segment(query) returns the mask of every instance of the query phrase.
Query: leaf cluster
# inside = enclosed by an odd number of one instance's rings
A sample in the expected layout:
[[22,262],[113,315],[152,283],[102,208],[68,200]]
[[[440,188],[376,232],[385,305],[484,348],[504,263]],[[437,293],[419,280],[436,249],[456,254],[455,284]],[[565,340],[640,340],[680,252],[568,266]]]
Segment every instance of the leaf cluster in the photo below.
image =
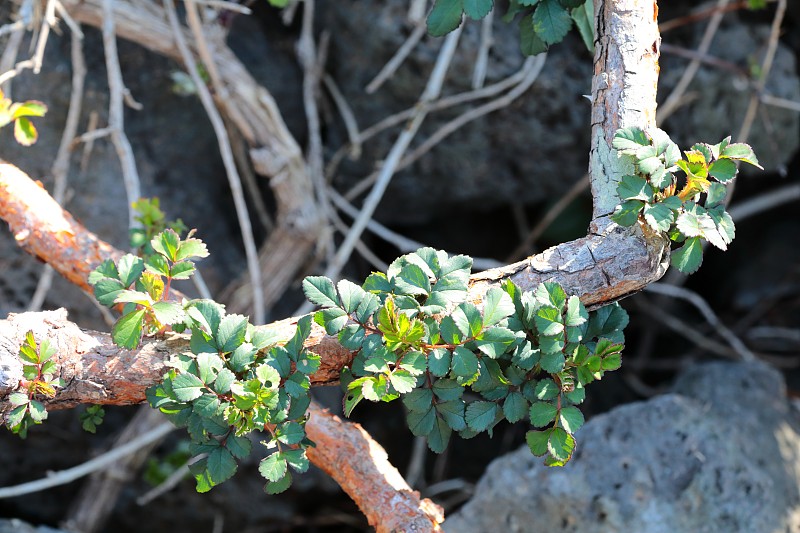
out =
[[407,421],[412,434],[425,437],[431,451],[443,452],[453,431],[465,439],[488,431],[504,419],[514,423],[527,417],[537,429],[528,432],[528,442],[534,455],[546,455],[547,465],[564,465],[570,458],[575,446],[574,433],[584,420],[577,406],[584,400],[586,385],[621,365],[622,331],[629,318],[617,304],[589,314],[577,296],[568,296],[558,284],[545,281],[534,292],[523,292],[511,280],[486,292],[481,309],[466,300],[472,260],[465,256],[448,257],[445,252],[424,248],[393,261],[386,273],[372,273],[361,287],[345,280],[335,283],[324,277],[306,277],[302,286],[310,302],[322,307],[313,318],[331,335],[336,335],[343,346],[357,353],[349,367],[342,370],[341,381],[346,390],[345,411],[348,416],[360,401],[391,401],[401,396],[408,411]]
[[725,207],[726,185],[732,182],[738,172],[737,162],[744,162],[761,168],[751,147],[743,143],[731,143],[729,137],[715,145],[698,143],[682,153],[665,132],[656,128],[646,131],[636,127],[617,130],[612,143],[613,148],[633,163],[634,173],[622,177],[616,190],[621,200],[611,218],[620,225],[627,226],[640,222],[654,231],[667,233],[672,241],[684,244],[671,255],[671,264],[684,273],[696,272],[702,261],[702,240],[706,240],[716,247],[725,251],[735,236],[735,226]]
[[142,198],[132,203],[132,207],[137,214],[134,219],[141,224],[141,227],[133,228],[129,230],[131,247],[141,251],[143,255],[150,255],[155,253],[151,245],[151,241],[155,235],[167,229],[171,229],[180,234],[184,232],[188,229],[181,219],[167,222],[165,213],[160,208],[160,200],[157,198]]
[[[574,22],[588,50],[593,51],[594,29],[593,4],[592,0],[510,0],[508,10],[503,18],[504,22],[512,22],[519,14],[520,46],[524,55],[536,55],[546,51],[550,45],[561,42],[571,28]],[[473,20],[480,20],[490,13],[494,6],[494,0],[435,0],[434,5],[427,18],[428,32],[434,36],[442,36],[456,29],[461,23],[464,15]]]
[[6,418],[5,424],[8,429],[22,438],[26,438],[28,429],[33,425],[37,425],[47,418],[48,414],[44,405],[37,397],[51,398],[55,396],[55,389],[64,386],[63,380],[55,376],[56,372],[56,366],[52,358],[57,352],[47,338],[37,345],[33,332],[28,330],[19,352],[20,359],[23,363],[23,380],[21,384],[21,389],[11,394],[8,398],[12,408]]
[[42,102],[30,100],[23,102],[12,102],[9,98],[5,98],[3,91],[0,89],[0,128],[14,122],[14,136],[16,141],[23,146],[29,146],[35,143],[38,138],[38,132],[29,117],[43,117],[47,111],[47,106]]
[[[304,426],[309,403],[310,375],[319,368],[320,357],[303,349],[312,324],[310,316],[299,320],[294,336],[283,345],[276,330],[252,325],[245,316],[226,313],[222,305],[206,299],[173,301],[168,297],[172,280],[189,278],[195,270],[193,259],[208,256],[205,244],[190,235],[183,240],[172,228],[155,234],[149,243],[153,253],[142,258],[128,254],[117,262],[105,261],[88,277],[99,302],[107,306],[124,305],[122,315],[111,330],[115,344],[131,349],[137,348],[144,334],[160,334],[170,330],[190,334],[189,351],[173,356],[161,383],[147,390],[148,403],[166,414],[177,427],[186,427],[191,441],[189,452],[198,459],[189,466],[201,493],[230,478],[237,471],[237,462],[251,454],[252,442],[248,435],[256,430],[264,432],[270,436],[260,442],[272,452],[261,462],[259,470],[267,481],[265,490],[270,493],[281,492],[290,486],[292,478],[289,468],[302,473],[309,467],[306,449],[313,444],[306,436]],[[142,216],[149,216],[156,222],[162,220],[151,208]],[[87,417],[87,423],[96,425],[96,411]]]

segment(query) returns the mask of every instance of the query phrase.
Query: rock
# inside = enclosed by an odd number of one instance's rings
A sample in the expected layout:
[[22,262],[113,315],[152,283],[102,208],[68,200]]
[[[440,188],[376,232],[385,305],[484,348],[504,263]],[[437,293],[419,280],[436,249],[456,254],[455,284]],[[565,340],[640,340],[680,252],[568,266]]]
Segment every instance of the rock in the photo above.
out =
[[445,530],[459,533],[493,531],[608,533],[626,531],[641,533],[735,533],[800,531],[800,415],[787,399],[785,386],[779,372],[762,364],[714,363],[692,367],[678,379],[673,392],[647,401],[625,405],[589,421],[577,434],[579,450],[565,468],[547,468],[525,448],[493,461],[476,488],[476,496],[443,524]]

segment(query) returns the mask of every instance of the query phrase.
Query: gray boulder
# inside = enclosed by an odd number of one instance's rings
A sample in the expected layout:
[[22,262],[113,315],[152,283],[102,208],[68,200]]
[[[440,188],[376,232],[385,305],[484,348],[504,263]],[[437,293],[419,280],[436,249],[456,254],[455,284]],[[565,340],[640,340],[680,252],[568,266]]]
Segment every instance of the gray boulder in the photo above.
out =
[[564,468],[547,468],[525,448],[493,461],[476,488],[476,496],[444,523],[445,530],[458,533],[491,531],[574,532],[701,533],[800,532],[800,446],[798,409],[787,400],[784,382],[779,372],[762,364],[714,363],[691,367],[678,380],[672,393],[643,402],[622,406],[589,421],[577,434],[578,448],[572,461]]

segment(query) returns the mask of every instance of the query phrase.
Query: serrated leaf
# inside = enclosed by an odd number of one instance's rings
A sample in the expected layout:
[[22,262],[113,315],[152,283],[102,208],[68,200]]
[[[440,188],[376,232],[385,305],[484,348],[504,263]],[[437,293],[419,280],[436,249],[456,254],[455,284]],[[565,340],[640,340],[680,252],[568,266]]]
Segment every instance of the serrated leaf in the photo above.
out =
[[196,399],[201,396],[204,384],[199,377],[189,373],[182,373],[174,378],[172,381],[172,390],[175,396],[179,401],[188,402]]
[[252,442],[245,436],[229,435],[225,442],[225,447],[229,450],[233,457],[240,459],[244,459],[248,457],[252,450]]
[[560,389],[552,379],[547,378],[537,382],[534,389],[534,396],[540,400],[550,400],[555,398],[560,393]]
[[281,442],[288,445],[292,445],[300,443],[305,437],[305,432],[302,426],[298,423],[294,421],[289,421],[277,426],[276,431],[277,439]]
[[708,174],[713,177],[721,183],[725,183],[735,178],[738,170],[736,165],[732,159],[718,159],[709,166]]
[[431,291],[431,284],[428,277],[420,266],[413,264],[406,264],[400,271],[397,276],[391,280],[398,294],[418,296],[428,296]]
[[427,363],[425,355],[419,351],[412,350],[406,353],[401,360],[398,366],[409,373],[414,376],[420,375],[424,373],[427,367]]
[[577,296],[571,295],[568,300],[567,309],[564,318],[564,324],[569,327],[576,327],[581,325],[588,321],[589,314]]
[[[285,491],[291,486],[292,480],[292,476],[290,472],[286,472],[284,476],[278,480],[273,482],[269,480],[265,485],[264,490],[266,494],[274,495],[279,494]],[[280,0],[270,0],[270,2],[276,2]]]
[[763,170],[758,161],[752,149],[749,145],[742,143],[733,143],[726,146],[720,150],[720,157],[734,159],[743,161],[755,166]]
[[702,262],[702,245],[700,241],[700,237],[694,237],[686,240],[682,247],[672,252],[670,260],[672,266],[676,267],[680,271],[687,274],[697,271]]
[[427,410],[421,411],[409,411],[407,418],[408,426],[413,435],[418,436],[426,436],[432,431],[436,422],[436,415],[433,407],[431,405]]
[[329,278],[322,276],[308,276],[303,280],[302,285],[303,291],[306,297],[311,303],[324,307],[338,307],[338,301],[335,289],[333,283]]
[[527,56],[534,56],[547,51],[548,46],[536,32],[533,19],[533,12],[520,19],[519,25],[520,35],[520,49],[523,54]]
[[396,391],[401,394],[405,394],[412,391],[416,385],[417,378],[409,373],[408,371],[400,369],[401,370],[396,370],[389,374],[389,378],[390,382]]
[[176,302],[157,302],[152,305],[152,310],[156,318],[161,324],[168,325],[173,325],[183,321],[184,317],[184,313],[182,305]]
[[263,459],[259,464],[259,473],[266,479],[270,481],[276,482],[286,476],[288,464],[281,452],[275,452]]
[[633,225],[637,222],[639,214],[646,204],[644,202],[637,200],[628,200],[617,206],[614,212],[611,216],[611,219],[619,225],[628,227]]
[[506,292],[501,289],[496,287],[491,287],[484,298],[483,319],[483,323],[484,327],[492,326],[503,320],[511,315],[515,312],[515,307],[511,298]]
[[488,429],[494,422],[498,407],[494,402],[482,401],[475,401],[467,404],[465,415],[465,420],[468,426],[472,429],[479,432]]
[[430,450],[436,453],[442,453],[446,448],[450,438],[452,431],[445,421],[435,416],[435,423],[433,428],[427,435],[427,443]]
[[310,375],[316,372],[320,368],[321,362],[321,356],[311,352],[305,352],[299,356],[296,365],[297,370],[303,374]]
[[544,350],[540,359],[539,364],[542,369],[547,372],[553,374],[559,373],[564,370],[565,360],[565,355],[560,351],[554,351],[550,353]]
[[706,200],[705,205],[709,209],[716,206],[720,204],[724,201],[727,194],[727,188],[720,183],[712,182],[707,192],[707,196]]
[[587,49],[592,54],[594,54],[594,17],[593,0],[585,0],[583,4],[571,10],[570,14]]
[[572,24],[572,20],[566,9],[556,0],[540,0],[533,15],[534,29],[541,39],[548,45],[560,42],[568,32]]
[[347,324],[349,317],[347,313],[342,309],[338,307],[332,307],[321,310],[314,314],[314,321],[325,328],[326,333],[329,335],[335,335],[341,331]]
[[556,459],[560,462],[564,462],[569,461],[575,448],[575,441],[574,437],[561,428],[556,427],[551,431],[548,441],[548,452]]
[[601,365],[602,370],[607,371],[613,371],[619,369],[621,366],[621,353],[614,353],[603,358]]
[[629,318],[627,312],[618,304],[601,307],[590,314],[589,325],[587,329],[586,337],[590,339],[597,337],[615,338],[615,334],[623,329],[628,324]]
[[465,389],[452,379],[438,379],[433,384],[432,389],[437,398],[443,401],[451,401],[462,397],[464,390]]
[[431,407],[433,399],[433,394],[430,388],[421,388],[420,389],[416,389],[403,396],[403,403],[409,411],[425,412]]
[[514,423],[524,418],[528,411],[529,407],[529,403],[520,392],[511,392],[506,398],[503,404],[503,412],[505,417],[509,422]]
[[217,484],[224,482],[235,474],[237,469],[237,464],[232,454],[228,449],[221,447],[217,447],[208,454],[207,463],[207,468],[210,476],[214,483]]
[[136,348],[139,344],[142,335],[143,321],[145,313],[145,309],[140,309],[131,313],[124,315],[117,320],[112,329],[112,338],[115,344],[123,348],[132,349]]
[[166,229],[154,237],[151,241],[151,245],[154,251],[162,255],[173,262],[177,261],[177,252],[180,242],[180,237],[173,229]]
[[630,128],[623,128],[616,131],[612,143],[612,147],[618,151],[632,155],[643,146],[648,146],[651,144],[648,136],[641,128],[635,127]]
[[548,442],[552,429],[548,429],[543,431],[531,430],[526,433],[526,442],[532,454],[539,457],[548,453]]
[[223,317],[220,322],[219,327],[215,336],[215,340],[220,350],[224,352],[231,352],[244,343],[248,324],[247,317],[235,314],[231,314]]
[[538,427],[543,427],[548,425],[555,420],[558,410],[556,406],[549,402],[540,401],[532,404],[529,410],[530,421],[533,426]]
[[342,307],[346,313],[354,313],[366,295],[366,292],[359,286],[347,280],[342,280],[338,282],[337,287],[340,297],[342,303]]
[[721,205],[708,210],[708,215],[712,218],[721,237],[726,244],[730,244],[735,237],[735,225],[729,213],[725,211],[724,206]]
[[385,274],[378,272],[369,275],[362,286],[363,290],[373,293],[388,293],[392,291],[392,286]]
[[205,244],[202,240],[195,238],[188,238],[180,242],[176,255],[176,260],[179,261],[195,257],[200,258],[204,258],[209,256],[208,250]]
[[624,175],[620,181],[617,188],[617,193],[622,201],[633,200],[652,201],[654,192],[653,187],[644,179],[638,176]]
[[28,406],[28,411],[29,415],[34,422],[38,424],[47,418],[48,414],[44,405],[40,401],[36,400],[31,400]]
[[190,306],[186,309],[186,313],[207,333],[212,335],[216,333],[219,327],[222,316],[224,312],[221,305],[211,300],[203,299],[192,301]]
[[476,355],[471,351],[461,346],[457,346],[452,352],[452,373],[454,376],[463,378],[468,380],[474,377],[478,372],[478,360]]
[[498,358],[510,348],[514,343],[516,339],[514,332],[507,328],[495,326],[485,330],[475,342],[478,349],[483,353],[492,358]]
[[585,419],[581,411],[577,407],[569,406],[561,409],[559,413],[559,423],[568,433],[573,434],[584,424]]
[[544,305],[536,311],[534,319],[537,329],[540,335],[550,337],[558,335],[564,331],[564,325],[562,322],[562,317],[559,309],[548,305]]
[[199,353],[196,358],[198,371],[198,376],[203,383],[209,384],[213,382],[223,365],[222,359],[215,353]]
[[196,270],[194,264],[190,261],[181,261],[175,263],[169,271],[169,276],[173,279],[178,280],[182,280],[189,279]]
[[435,377],[444,377],[449,373],[451,366],[451,355],[449,351],[445,349],[438,348],[430,351],[428,355],[428,369]]
[[309,467],[309,461],[305,449],[300,448],[298,449],[291,449],[283,452],[284,457],[290,467],[299,473],[302,473],[307,471]]
[[465,405],[463,401],[459,399],[436,404],[436,410],[441,416],[452,430],[457,431],[461,431],[467,428],[467,424],[465,420]]
[[443,36],[457,28],[461,23],[463,7],[463,0],[436,0],[433,7],[428,15],[427,22],[428,31],[432,36],[439,37]]
[[463,9],[466,15],[473,20],[479,20],[485,17],[493,8],[493,0],[463,0]]
[[665,232],[669,230],[674,220],[674,213],[672,209],[663,203],[658,203],[654,204],[645,204],[642,214],[645,221],[654,231]]
[[130,254],[125,254],[119,261],[117,267],[119,274],[119,279],[125,287],[131,286],[141,275],[144,270],[144,263],[141,258]]

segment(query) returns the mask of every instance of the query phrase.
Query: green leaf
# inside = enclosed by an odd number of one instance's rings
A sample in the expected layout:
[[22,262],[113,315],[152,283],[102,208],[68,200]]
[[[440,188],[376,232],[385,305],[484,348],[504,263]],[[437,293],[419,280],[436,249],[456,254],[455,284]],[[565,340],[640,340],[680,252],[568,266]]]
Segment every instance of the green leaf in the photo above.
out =
[[425,412],[431,407],[433,400],[433,394],[430,388],[421,388],[420,389],[416,389],[403,396],[403,403],[409,411]]
[[359,286],[347,280],[340,280],[337,285],[338,290],[344,311],[348,313],[354,313],[356,310],[367,293]]
[[169,276],[173,279],[180,280],[189,279],[196,270],[193,263],[189,260],[185,261],[176,262],[169,271]]
[[442,453],[446,448],[452,432],[446,421],[435,416],[435,423],[433,428],[427,435],[427,443],[430,450],[436,453]]
[[572,24],[572,20],[566,9],[556,0],[540,0],[533,15],[534,30],[547,45],[560,42],[568,32]]
[[637,127],[625,128],[617,130],[612,141],[612,147],[620,152],[633,155],[642,147],[651,145],[650,139],[642,129]]
[[466,408],[465,419],[468,426],[472,429],[479,432],[484,431],[493,425],[498,408],[497,404],[493,402],[483,401],[475,401],[468,404]]
[[475,344],[480,351],[492,358],[497,358],[508,350],[514,343],[516,339],[514,332],[507,328],[495,326],[485,330],[481,336],[475,340]]
[[721,238],[725,244],[730,244],[735,237],[735,225],[729,213],[725,210],[723,205],[721,205],[708,210],[708,214],[712,219]]
[[464,390],[465,389],[455,381],[450,379],[439,379],[434,382],[432,388],[434,393],[438,399],[444,402],[454,400],[462,397]]
[[709,166],[708,174],[720,182],[725,183],[735,178],[738,170],[736,165],[732,159],[718,159]]
[[30,146],[36,142],[38,138],[38,133],[35,127],[31,121],[23,116],[14,121],[14,135],[17,142],[23,146]]
[[11,118],[16,119],[29,116],[36,117],[44,117],[47,111],[47,107],[43,102],[30,100],[25,102],[12,105],[12,113]]
[[550,400],[555,398],[560,393],[560,389],[552,379],[546,378],[536,383],[534,391],[535,397],[541,400]]
[[444,377],[449,373],[451,366],[451,355],[449,351],[445,349],[437,348],[438,349],[431,350],[428,355],[428,369],[435,377]]
[[565,362],[565,355],[560,351],[554,351],[550,353],[544,350],[539,363],[542,369],[547,372],[553,374],[559,373],[564,370]]
[[493,0],[463,0],[463,8],[466,15],[473,20],[479,20],[485,17],[493,8]]
[[636,223],[640,212],[646,204],[644,202],[637,200],[628,200],[617,206],[611,217],[613,221],[622,226],[631,226]]
[[538,285],[534,292],[536,300],[542,305],[548,305],[557,308],[559,311],[562,310],[567,300],[567,295],[561,286],[555,282],[543,282]]
[[286,475],[288,465],[286,460],[281,452],[275,452],[263,459],[259,464],[259,473],[266,479],[270,481],[276,482]]
[[427,275],[418,265],[412,264],[407,264],[401,270],[397,276],[391,280],[394,285],[398,294],[412,295],[417,296],[428,296],[431,291],[431,284]]
[[642,214],[645,221],[655,231],[665,232],[669,230],[674,220],[674,212],[668,206],[663,203],[657,203],[655,204],[645,204]]
[[452,373],[454,376],[469,380],[475,377],[478,372],[478,360],[476,355],[471,351],[461,346],[457,346],[452,352]]
[[215,484],[221,483],[233,476],[237,469],[237,464],[232,454],[228,449],[221,447],[217,447],[208,454],[207,463],[207,468],[210,476]]
[[335,335],[343,329],[347,324],[349,317],[347,313],[342,309],[338,307],[330,307],[317,312],[314,316],[314,321],[325,328],[326,333],[329,335]]
[[716,206],[720,204],[724,201],[727,194],[727,188],[720,183],[712,182],[707,192],[707,196],[705,204],[706,208],[711,208]]
[[613,371],[619,369],[621,366],[621,353],[615,353],[603,358],[601,366],[604,371]]
[[720,158],[727,158],[744,161],[763,170],[758,161],[752,149],[749,145],[742,143],[733,143],[726,146],[720,150]]
[[190,306],[186,308],[186,312],[207,334],[214,335],[217,331],[220,324],[221,318],[224,312],[221,305],[211,300],[203,299],[192,301]]
[[36,400],[31,400],[28,406],[28,411],[31,418],[36,424],[40,423],[47,418],[48,414],[44,405],[40,402]]
[[483,319],[483,326],[486,327],[494,325],[508,317],[515,312],[514,304],[510,296],[504,291],[497,287],[492,287],[487,292],[484,300]]
[[529,411],[530,421],[533,426],[538,427],[543,427],[548,425],[555,420],[558,410],[553,403],[540,401],[532,404]]
[[441,416],[452,430],[457,431],[461,431],[467,428],[467,424],[465,420],[465,405],[463,401],[459,399],[453,401],[438,403],[436,406],[436,410]]
[[550,337],[558,335],[564,331],[564,326],[559,309],[548,305],[544,305],[538,309],[534,318],[537,329],[540,335]]
[[220,350],[224,352],[231,352],[244,343],[248,324],[247,317],[235,314],[231,314],[223,317],[219,325],[215,339]]
[[570,459],[575,448],[575,439],[562,428],[556,427],[551,432],[547,443],[548,451],[553,457],[561,462],[565,462]]
[[436,423],[437,418],[433,406],[424,411],[409,411],[407,417],[408,426],[413,435],[418,436],[424,436],[429,434],[433,429]]
[[213,382],[223,365],[222,359],[215,353],[201,353],[197,355],[197,360],[198,376],[203,383],[209,384]]
[[167,229],[156,235],[151,241],[151,245],[154,251],[162,255],[173,262],[177,262],[177,251],[180,244],[180,237],[173,229]]
[[152,306],[152,310],[154,313],[156,318],[161,324],[168,325],[173,325],[183,321],[184,317],[184,313],[182,305],[176,302],[162,302],[155,302]]
[[533,12],[520,19],[519,25],[520,31],[520,48],[522,53],[527,56],[534,56],[547,51],[548,46],[535,31],[533,17]]
[[551,432],[552,434],[552,429],[542,430],[543,431],[531,430],[526,433],[526,441],[531,452],[535,456],[542,456],[548,453],[548,443]]
[[307,471],[310,465],[305,449],[300,448],[298,449],[291,449],[283,452],[284,457],[291,468],[300,473],[303,473]]
[[205,244],[202,240],[195,238],[188,238],[180,242],[176,255],[176,260],[179,261],[195,257],[200,258],[204,258],[209,256],[208,250]]
[[188,402],[196,399],[201,396],[204,385],[200,378],[190,373],[181,373],[172,380],[172,389],[175,396],[179,401]]
[[416,385],[417,378],[409,373],[408,371],[400,369],[392,372],[389,376],[390,382],[396,391],[401,394],[404,394],[412,391]]
[[329,278],[322,276],[308,276],[303,280],[302,285],[303,291],[309,302],[322,307],[338,307],[336,292],[333,283]]
[[427,362],[425,356],[422,352],[413,350],[406,353],[401,360],[398,366],[413,376],[417,376],[423,374],[427,367]]
[[244,459],[248,457],[252,450],[252,442],[245,436],[241,436],[229,435],[225,442],[225,446],[232,455],[234,457],[240,459]]
[[581,411],[577,407],[569,406],[561,409],[559,413],[559,423],[568,433],[573,434],[584,424],[584,417]]
[[[292,477],[290,472],[286,472],[284,476],[280,479],[274,482],[269,481],[265,484],[264,491],[268,494],[274,495],[279,494],[287,490],[291,485],[292,481]],[[282,2],[286,0],[268,0],[271,2]]]
[[296,366],[297,370],[303,374],[310,375],[314,373],[320,368],[321,362],[321,356],[311,352],[305,352],[297,359]]
[[112,329],[112,338],[115,344],[121,347],[129,349],[135,349],[139,344],[142,335],[143,321],[145,313],[145,309],[140,309],[122,316],[118,320],[114,325]]
[[567,310],[564,319],[564,324],[569,327],[577,327],[587,322],[589,316],[587,311],[577,296],[573,295],[568,298]]
[[518,421],[523,419],[527,413],[529,406],[528,402],[520,392],[511,392],[506,398],[503,404],[503,412],[507,420],[512,423],[518,422]]
[[392,286],[385,274],[378,272],[369,275],[362,286],[363,290],[373,293],[388,293],[392,291]]
[[671,265],[675,267],[680,271],[687,274],[696,272],[702,262],[702,245],[700,241],[700,237],[694,237],[686,240],[684,246],[672,252],[671,258]]
[[637,176],[627,175],[620,180],[617,188],[617,192],[621,200],[640,200],[648,202],[652,201],[654,192],[653,187],[644,179]]
[[292,445],[300,443],[306,436],[303,427],[298,423],[294,421],[289,421],[277,426],[276,431],[277,439],[281,442],[288,445]]
[[433,36],[438,37],[443,36],[457,28],[461,23],[463,7],[463,0],[436,0],[433,7],[428,16],[427,21],[428,32]]
[[616,333],[622,330],[628,324],[629,318],[627,312],[618,304],[612,304],[601,308],[595,311],[590,314],[589,325],[587,329],[586,338],[605,337],[612,339],[616,339]]
[[593,0],[585,0],[582,5],[571,10],[570,14],[588,51],[593,54],[594,52],[594,17]]
[[125,254],[119,261],[117,266],[119,274],[119,279],[126,288],[131,286],[141,275],[144,270],[144,263],[141,258],[130,254]]

